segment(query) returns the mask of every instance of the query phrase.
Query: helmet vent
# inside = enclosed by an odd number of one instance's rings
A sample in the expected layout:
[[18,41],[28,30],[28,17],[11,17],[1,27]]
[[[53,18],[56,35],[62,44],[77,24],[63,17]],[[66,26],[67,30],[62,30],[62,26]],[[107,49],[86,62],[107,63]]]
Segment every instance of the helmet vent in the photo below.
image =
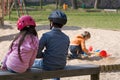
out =
[[32,21],[32,19],[29,20]]

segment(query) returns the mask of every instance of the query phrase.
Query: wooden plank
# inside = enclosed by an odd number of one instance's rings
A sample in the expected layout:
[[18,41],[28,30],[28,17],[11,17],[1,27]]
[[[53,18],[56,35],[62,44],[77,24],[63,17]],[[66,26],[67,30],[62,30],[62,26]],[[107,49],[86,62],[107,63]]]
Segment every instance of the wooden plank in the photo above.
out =
[[116,64],[112,65],[100,65],[100,72],[113,72],[120,71],[120,64]]
[[46,71],[39,69],[32,68],[31,70],[22,74],[12,74],[14,73],[0,71],[0,80],[7,80],[11,79],[9,80],[14,80],[19,77],[20,78],[16,80],[21,80],[22,77],[23,79],[23,77],[27,79],[35,80],[46,79],[58,77],[67,77],[76,76],[87,75],[91,75],[91,80],[99,80],[99,76],[100,70],[99,66],[88,64],[90,65],[83,65],[79,64],[81,65],[77,65],[75,66],[71,65],[65,66],[67,67],[63,70],[50,71]]

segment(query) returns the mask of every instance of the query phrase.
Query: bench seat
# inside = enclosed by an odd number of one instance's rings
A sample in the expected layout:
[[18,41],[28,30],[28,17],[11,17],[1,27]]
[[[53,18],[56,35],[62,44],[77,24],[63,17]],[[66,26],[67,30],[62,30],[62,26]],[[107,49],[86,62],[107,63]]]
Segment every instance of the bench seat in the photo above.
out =
[[19,80],[23,79],[22,80],[26,79],[30,80],[28,79],[33,80],[39,80],[52,78],[59,77],[67,77],[78,76],[87,75],[91,75],[91,80],[99,80],[100,67],[98,65],[88,64],[82,64],[78,65],[67,65],[65,69],[61,70],[51,71],[45,71],[40,69],[32,68],[28,71],[24,73],[21,74],[11,73],[7,71],[0,71],[0,80]]

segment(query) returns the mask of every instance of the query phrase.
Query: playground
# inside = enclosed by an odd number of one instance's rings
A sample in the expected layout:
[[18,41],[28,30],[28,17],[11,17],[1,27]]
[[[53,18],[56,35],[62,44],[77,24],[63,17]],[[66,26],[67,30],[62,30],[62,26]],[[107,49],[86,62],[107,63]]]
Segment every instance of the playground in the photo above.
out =
[[[99,50],[104,50],[111,55],[105,58],[102,58],[96,55],[94,56],[92,56],[86,59],[81,60],[81,59],[68,60],[67,63],[67,65],[86,64],[106,65],[109,65],[120,64],[120,39],[120,29],[119,25],[120,25],[119,21],[120,21],[119,17],[120,13],[113,13],[115,12],[109,13],[100,13],[96,12],[92,13],[82,12],[81,13],[77,10],[76,12],[75,10],[72,12],[63,10],[68,16],[68,21],[67,25],[64,26],[63,30],[70,38],[71,39],[76,35],[81,33],[84,31],[89,31],[91,34],[91,38],[86,43],[88,49],[91,45],[94,51]],[[17,12],[15,11],[14,10],[10,16],[8,15],[4,17],[5,21],[4,22],[4,26],[0,26],[0,62],[4,56],[7,52],[10,44],[13,39],[18,32],[17,28],[16,27],[16,21],[19,16]],[[36,29],[38,33],[38,37],[40,38],[42,34],[48,31],[49,31],[49,23],[47,19],[48,14],[53,10],[48,10],[41,12],[36,11],[35,13],[34,11],[29,12],[29,15],[32,15],[35,19],[37,21],[37,25]],[[100,80],[119,80],[120,72],[115,71],[117,72],[112,71],[114,72],[101,73],[100,76]],[[78,79],[85,80],[89,80],[88,76],[83,76],[81,77],[63,78],[61,79],[64,80],[80,80]],[[8,18],[11,17],[11,18],[9,21]],[[36,13],[36,16],[35,14]]]
[[[119,50],[120,45],[119,43],[120,35],[120,31],[106,30],[100,29],[84,28],[77,27],[73,26],[68,26],[70,27],[65,26],[63,30],[70,38],[71,40],[74,36],[74,34],[77,34],[82,32],[86,30],[90,32],[91,32],[92,36],[90,40],[87,41],[87,46],[90,47],[88,46],[93,46],[93,49],[96,50],[98,49],[103,50],[103,49],[107,51],[107,53],[111,54],[112,55],[106,58],[102,58],[95,56],[97,57],[92,57],[88,59],[83,60],[77,59],[73,60],[69,60],[67,64],[69,65],[84,64],[90,64],[105,65],[120,64],[120,53],[119,55],[120,49]],[[1,53],[0,57],[0,61],[2,59],[5,54],[6,53],[7,53],[9,46],[14,37],[18,32],[16,28],[16,24],[15,24],[5,21],[6,26],[3,27],[5,28],[0,28],[0,55]],[[119,80],[120,73],[118,72],[108,72],[106,73],[101,73],[100,78],[100,80]],[[49,26],[45,25],[47,26],[42,26],[38,24],[38,27],[36,28],[39,36],[39,39],[43,33],[49,31]],[[86,77],[79,77],[67,78],[63,78],[63,80],[79,80],[79,78],[83,80],[88,80],[89,78],[85,76]]]

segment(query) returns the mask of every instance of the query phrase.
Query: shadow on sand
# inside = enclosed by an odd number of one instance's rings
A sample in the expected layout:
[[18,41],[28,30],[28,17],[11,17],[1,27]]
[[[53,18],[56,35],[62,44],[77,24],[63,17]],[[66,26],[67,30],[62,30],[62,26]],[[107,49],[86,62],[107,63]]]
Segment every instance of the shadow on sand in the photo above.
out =
[[11,34],[9,35],[1,36],[0,38],[0,42],[5,41],[10,41],[14,39],[14,36],[17,34]]
[[[13,39],[16,34],[9,34],[11,35],[0,36],[0,42],[5,41],[9,41],[13,40]],[[9,29],[13,29],[12,25],[3,25],[5,26],[0,26],[0,29],[4,29],[2,30]],[[4,33],[3,32],[3,34],[4,34]]]
[[[11,35],[0,36],[0,42],[5,41],[9,41],[13,40],[13,39],[16,34],[9,34]],[[77,30],[81,29],[81,27],[73,26],[65,26],[64,25],[63,30]],[[44,30],[49,30],[49,25],[41,25],[37,27],[36,28],[37,31]],[[13,29],[13,27],[9,25],[3,25],[5,26],[0,26],[0,29]],[[4,33],[3,32],[3,34],[4,34]]]
[[[81,29],[81,27],[75,26],[65,26],[61,29],[64,30],[77,30]],[[36,27],[36,29],[37,31],[42,30],[49,30],[50,28],[50,26],[48,25],[38,25],[38,27]]]
[[85,60],[94,61],[98,61],[102,59],[104,59],[98,56],[92,56],[94,57],[90,57]]
[[[98,61],[102,59],[104,59],[98,56],[94,56],[92,57],[88,57],[80,58],[82,57],[78,58],[80,57],[76,58],[75,59],[81,60],[94,61]],[[68,60],[75,60],[73,59],[69,59],[68,57]]]
[[5,26],[0,26],[0,29],[13,29],[12,25],[3,25]]

